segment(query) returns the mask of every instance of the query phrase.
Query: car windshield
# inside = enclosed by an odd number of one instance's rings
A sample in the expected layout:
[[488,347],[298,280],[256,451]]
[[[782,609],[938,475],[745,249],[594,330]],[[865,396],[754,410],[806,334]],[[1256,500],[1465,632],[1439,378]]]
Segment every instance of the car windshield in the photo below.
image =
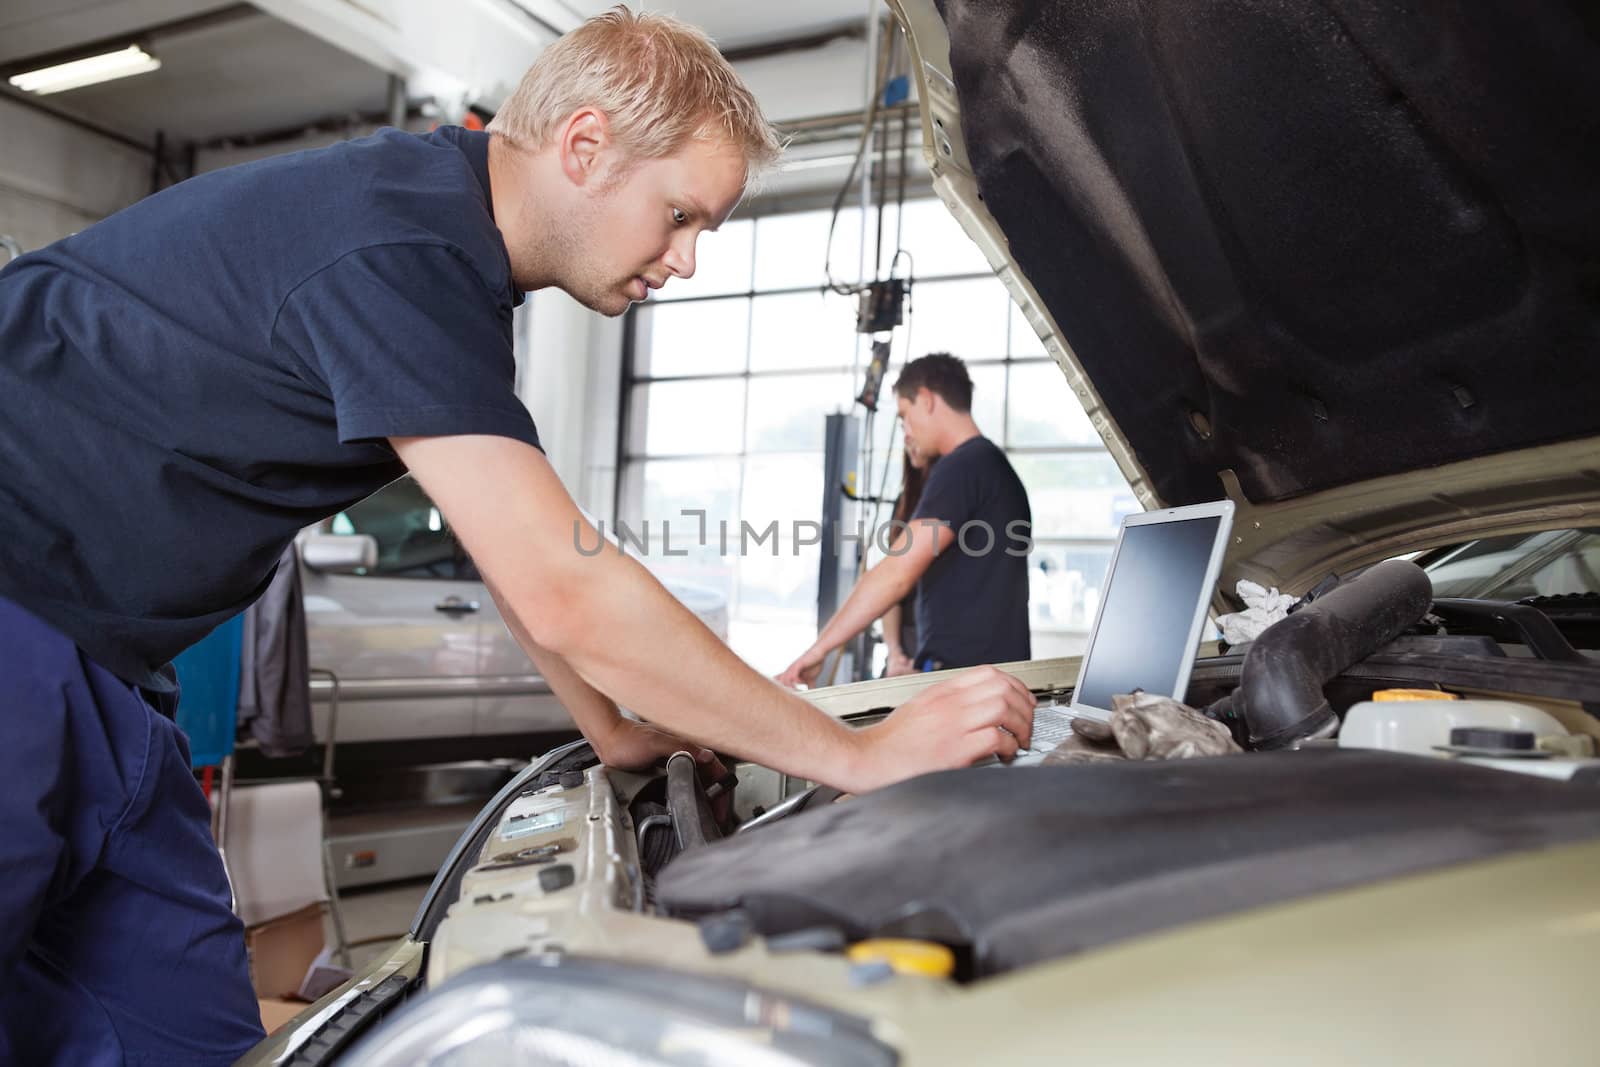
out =
[[1580,529],[1509,535],[1480,539],[1446,550],[1424,563],[1437,596],[1518,600],[1530,597],[1580,593],[1600,593],[1600,530]]

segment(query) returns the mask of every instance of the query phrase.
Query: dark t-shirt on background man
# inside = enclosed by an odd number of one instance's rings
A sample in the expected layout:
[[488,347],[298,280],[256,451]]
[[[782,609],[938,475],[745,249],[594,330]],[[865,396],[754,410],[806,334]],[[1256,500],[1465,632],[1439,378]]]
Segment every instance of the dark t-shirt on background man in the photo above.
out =
[[0,275],[0,593],[50,623],[122,679],[155,690],[171,689],[162,665],[258,597],[297,530],[367,496],[405,472],[385,437],[480,433],[539,443],[533,421],[513,390],[512,310],[521,300],[491,208],[487,134],[445,127],[423,137],[389,129],[363,139],[223,170],[185,181],[58,243],[13,261]]
[[[919,520],[936,519],[951,525],[937,535],[951,541],[922,576],[917,587],[918,666],[929,660],[947,668],[1030,659],[1028,561],[1024,550],[1031,535],[1031,512],[1026,491],[1002,450],[981,435],[968,440],[937,461],[911,523],[911,537],[934,536],[933,529],[918,525]],[[969,552],[956,541],[964,525],[974,524],[964,539]]]

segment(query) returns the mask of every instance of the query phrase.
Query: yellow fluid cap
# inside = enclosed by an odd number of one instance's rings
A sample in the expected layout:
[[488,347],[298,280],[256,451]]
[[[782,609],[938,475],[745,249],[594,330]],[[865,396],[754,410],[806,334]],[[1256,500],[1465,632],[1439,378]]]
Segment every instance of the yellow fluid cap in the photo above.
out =
[[886,962],[898,974],[911,974],[939,978],[949,978],[954,971],[955,959],[953,952],[943,944],[907,939],[874,939],[855,943],[848,948],[847,956],[852,963]]
[[1438,701],[1445,700],[1460,700],[1459,695],[1438,690],[1394,688],[1374,691],[1370,700],[1377,702]]

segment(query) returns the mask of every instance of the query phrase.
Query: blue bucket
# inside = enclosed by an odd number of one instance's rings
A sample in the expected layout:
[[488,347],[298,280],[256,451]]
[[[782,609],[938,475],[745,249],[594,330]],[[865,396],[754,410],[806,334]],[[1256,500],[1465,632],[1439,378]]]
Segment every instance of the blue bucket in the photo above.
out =
[[220,764],[234,749],[240,680],[243,619],[242,613],[222,624],[198,643],[178,655],[173,661],[182,691],[175,721],[189,739],[192,767],[198,768]]

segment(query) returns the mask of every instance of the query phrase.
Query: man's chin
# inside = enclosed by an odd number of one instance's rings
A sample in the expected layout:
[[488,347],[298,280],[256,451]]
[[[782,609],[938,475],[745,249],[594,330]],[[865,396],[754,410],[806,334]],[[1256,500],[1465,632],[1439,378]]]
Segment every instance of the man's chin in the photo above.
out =
[[630,295],[615,291],[599,294],[589,293],[581,295],[569,292],[570,295],[586,308],[607,317],[618,317],[624,314],[634,303]]
[[624,315],[632,305],[632,301],[622,298],[618,302],[601,305],[590,305],[590,309],[607,317],[615,318]]

